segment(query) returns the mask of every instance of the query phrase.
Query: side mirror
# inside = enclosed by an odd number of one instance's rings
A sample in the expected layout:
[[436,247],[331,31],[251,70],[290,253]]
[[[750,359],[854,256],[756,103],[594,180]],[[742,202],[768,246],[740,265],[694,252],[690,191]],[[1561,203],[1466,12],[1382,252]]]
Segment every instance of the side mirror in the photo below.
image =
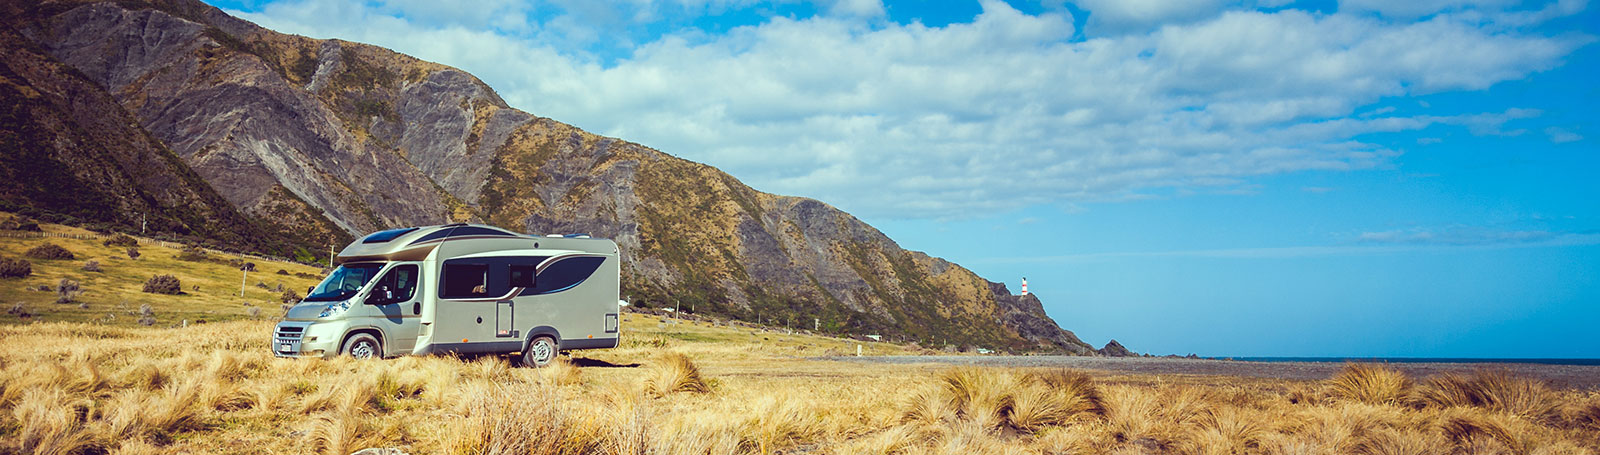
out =
[[387,286],[380,286],[371,293],[369,295],[365,301],[366,304],[371,305],[379,305],[389,303],[392,299],[392,293]]
[[308,286],[306,293],[308,295],[309,295],[314,291],[315,287],[316,286]]

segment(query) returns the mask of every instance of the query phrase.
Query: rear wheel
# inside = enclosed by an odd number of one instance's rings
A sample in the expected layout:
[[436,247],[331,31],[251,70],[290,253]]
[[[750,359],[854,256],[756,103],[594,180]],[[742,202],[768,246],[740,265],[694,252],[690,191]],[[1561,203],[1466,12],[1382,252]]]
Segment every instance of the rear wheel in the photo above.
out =
[[527,367],[543,367],[549,365],[555,358],[558,352],[558,343],[553,337],[545,336],[541,336],[534,338],[522,355],[521,364]]
[[340,353],[359,359],[377,358],[381,357],[381,344],[377,338],[367,333],[360,333],[351,336],[346,340]]

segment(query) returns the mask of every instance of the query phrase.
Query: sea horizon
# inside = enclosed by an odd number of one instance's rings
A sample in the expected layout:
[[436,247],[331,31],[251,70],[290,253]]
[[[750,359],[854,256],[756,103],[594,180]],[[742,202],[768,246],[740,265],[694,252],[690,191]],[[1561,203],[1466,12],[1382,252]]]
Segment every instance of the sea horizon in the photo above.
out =
[[1357,362],[1382,363],[1446,363],[1461,364],[1474,363],[1497,364],[1520,364],[1567,365],[1600,366],[1600,358],[1485,358],[1463,357],[1389,357],[1367,356],[1333,356],[1329,357],[1311,356],[1237,356],[1231,357],[1217,356],[1206,358],[1222,360],[1275,363],[1280,362],[1313,362],[1334,363]]

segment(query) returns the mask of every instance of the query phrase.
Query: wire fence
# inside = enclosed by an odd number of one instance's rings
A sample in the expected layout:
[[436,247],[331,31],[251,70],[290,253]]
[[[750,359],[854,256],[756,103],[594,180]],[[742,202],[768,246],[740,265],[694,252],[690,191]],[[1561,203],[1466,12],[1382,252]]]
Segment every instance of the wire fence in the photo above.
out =
[[[84,240],[104,240],[112,238],[116,235],[94,234],[77,234],[42,232],[20,231],[0,231],[0,238],[62,238]],[[208,251],[223,255],[234,256],[262,261],[307,265],[302,263],[284,258],[280,258],[244,253],[230,252],[207,249]],[[158,245],[170,248],[181,248],[191,246],[183,243],[128,236],[141,245]]]

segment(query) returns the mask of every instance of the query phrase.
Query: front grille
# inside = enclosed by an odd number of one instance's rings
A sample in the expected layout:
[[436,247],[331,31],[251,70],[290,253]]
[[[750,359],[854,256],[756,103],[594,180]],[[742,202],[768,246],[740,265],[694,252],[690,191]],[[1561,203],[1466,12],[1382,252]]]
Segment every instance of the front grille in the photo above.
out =
[[304,333],[304,327],[294,326],[284,326],[278,328],[274,338],[273,351],[279,354],[293,354],[300,352],[301,339]]

